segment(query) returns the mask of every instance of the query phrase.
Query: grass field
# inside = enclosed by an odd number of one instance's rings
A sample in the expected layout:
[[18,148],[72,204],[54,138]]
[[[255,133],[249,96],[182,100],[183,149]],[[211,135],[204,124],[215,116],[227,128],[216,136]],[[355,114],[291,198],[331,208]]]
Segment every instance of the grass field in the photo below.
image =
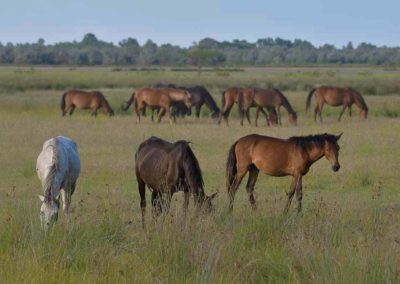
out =
[[[400,283],[400,193],[399,188],[400,140],[400,91],[392,86],[400,86],[399,71],[374,68],[335,68],[320,68],[320,75],[314,73],[316,68],[254,69],[226,74],[186,72],[137,72],[90,69],[74,70],[60,69],[0,68],[0,283],[295,283]],[[202,119],[185,118],[175,125],[150,123],[147,117],[139,126],[131,112],[121,114],[119,106],[132,92],[132,87],[149,85],[159,81],[204,84],[212,92],[219,105],[221,89],[237,84],[266,86],[274,82],[284,83],[293,75],[297,78],[285,88],[285,93],[299,114],[299,126],[288,126],[285,110],[284,127],[266,127],[263,120],[258,128],[247,126],[241,128],[235,112],[229,127],[215,125],[204,110]],[[257,212],[251,210],[243,183],[237,194],[233,215],[228,214],[225,184],[225,161],[229,147],[239,137],[252,133],[283,137],[326,132],[341,133],[340,172],[334,173],[326,159],[317,162],[303,180],[303,212],[297,216],[294,203],[288,216],[282,213],[291,178],[276,178],[260,175],[256,186]],[[193,203],[187,228],[182,223],[182,194],[175,194],[171,212],[156,223],[151,222],[150,205],[148,201],[146,231],[141,228],[139,200],[134,172],[134,153],[138,144],[153,134],[171,141],[182,139],[190,140],[204,174],[206,193],[218,191],[215,214],[195,218]],[[45,140],[59,134],[73,138],[78,144],[82,166],[77,190],[72,199],[73,214],[70,220],[61,215],[53,231],[47,237],[40,229],[39,214],[41,187],[35,172],[36,159]],[[346,113],[341,123],[335,122],[340,109],[326,107],[323,113],[325,120],[323,124],[314,124],[311,113],[304,113],[307,86],[318,82],[344,85],[354,81],[361,86],[373,86],[381,91],[363,92],[371,114],[366,122],[360,121],[355,107],[351,120]],[[110,119],[101,115],[94,119],[87,112],[77,111],[71,119],[60,117],[59,103],[62,91],[73,87],[100,88],[116,110],[116,116]]]

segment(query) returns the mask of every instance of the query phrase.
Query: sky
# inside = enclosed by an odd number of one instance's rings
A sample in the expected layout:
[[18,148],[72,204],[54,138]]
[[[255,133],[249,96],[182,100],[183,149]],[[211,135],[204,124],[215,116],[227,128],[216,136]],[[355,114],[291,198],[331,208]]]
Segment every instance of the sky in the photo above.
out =
[[159,44],[170,43],[186,47],[203,38],[210,37],[220,41],[224,40],[243,39],[254,43],[258,38],[279,37],[292,40],[297,38],[309,41],[317,46],[327,43],[342,47],[350,41],[355,45],[366,42],[378,45],[400,46],[400,0],[382,0],[378,1],[364,0],[280,0],[276,1],[249,0],[243,1],[229,0],[200,0],[196,1],[172,0],[161,1],[123,0],[76,0],[15,0],[2,2],[0,10],[0,42],[5,43],[9,42],[16,43],[35,42],[41,37],[48,43],[75,40],[79,42],[86,33],[92,32],[101,40],[117,43],[122,39],[129,37],[135,38],[142,44],[149,38]]

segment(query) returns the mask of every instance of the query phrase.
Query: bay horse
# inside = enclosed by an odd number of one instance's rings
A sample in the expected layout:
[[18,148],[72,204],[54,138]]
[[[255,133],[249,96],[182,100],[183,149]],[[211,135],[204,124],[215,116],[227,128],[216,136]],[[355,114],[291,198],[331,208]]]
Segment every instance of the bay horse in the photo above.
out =
[[133,92],[130,99],[121,107],[125,112],[134,101],[134,107],[137,117],[137,122],[140,123],[141,110],[142,110],[147,106],[151,108],[159,108],[160,110],[158,117],[158,122],[160,122],[162,118],[167,111],[170,123],[177,121],[172,111],[172,107],[174,102],[182,101],[189,109],[191,107],[191,103],[190,99],[191,97],[190,93],[184,90],[177,89],[171,88],[142,88]]
[[[257,107],[256,118],[256,127],[259,114],[262,107],[266,107],[273,108],[277,116],[278,124],[282,126],[281,119],[280,109],[282,105],[287,110],[288,114],[289,123],[293,125],[297,125],[297,114],[292,107],[288,100],[283,94],[282,92],[275,88],[268,89],[254,88],[251,92],[245,90],[240,93],[239,96],[238,104],[242,114],[241,119],[241,125],[243,125],[244,113],[246,115],[250,125],[251,123],[249,116],[249,107]],[[268,118],[266,123],[269,125]]]
[[[187,87],[181,86],[177,86],[173,84],[168,84],[158,83],[153,86],[158,88],[163,87],[182,89],[188,91],[191,95],[191,99],[192,105],[195,109],[195,115],[198,119],[200,117],[201,109],[204,104],[210,109],[212,118],[216,118],[219,117],[220,110],[217,105],[215,101],[209,91],[203,86],[191,86]],[[178,110],[179,112],[187,115],[191,115],[191,110],[187,109],[186,111],[182,110],[182,107],[179,107]]]
[[142,215],[142,225],[145,226],[145,214],[146,202],[145,189],[146,185],[151,189],[152,193],[151,201],[153,216],[154,217],[161,213],[164,208],[168,210],[172,196],[176,191],[184,191],[184,214],[187,215],[190,194],[193,194],[195,202],[200,210],[201,206],[206,205],[206,210],[212,210],[213,206],[212,201],[218,193],[207,196],[204,191],[204,184],[201,170],[197,159],[189,146],[189,142],[182,140],[172,143],[154,136],[140,144],[135,154],[135,169],[139,192],[141,200],[140,204]]
[[60,136],[47,140],[44,144],[42,150],[37,159],[36,170],[38,177],[42,184],[44,195],[38,195],[42,203],[40,211],[40,215],[41,225],[44,230],[49,230],[57,220],[60,203],[59,199],[61,194],[64,214],[69,216],[70,210],[71,197],[75,190],[76,186],[76,182],[80,173],[80,161],[76,143],[67,137]]
[[61,106],[62,116],[64,116],[69,112],[70,117],[76,108],[81,109],[91,109],[91,115],[96,117],[98,109],[102,109],[104,113],[110,116],[114,116],[114,112],[102,93],[98,91],[89,92],[77,90],[71,90],[63,94],[61,101]]
[[256,209],[255,199],[253,194],[259,171],[271,176],[292,176],[293,178],[289,192],[287,194],[288,197],[284,212],[288,212],[294,193],[296,192],[298,203],[297,211],[301,212],[302,190],[302,177],[307,174],[312,164],[325,156],[332,165],[332,170],[336,172],[340,167],[338,157],[340,148],[337,142],[343,134],[337,135],[325,134],[295,137],[291,137],[287,139],[282,139],[254,134],[242,137],[235,142],[230,148],[226,164],[226,184],[230,201],[229,208],[232,212],[235,194],[244,176],[249,172],[249,176],[246,188],[251,206]]
[[[220,115],[218,123],[219,125],[224,117],[227,126],[228,124],[228,119],[230,112],[232,108],[235,103],[239,103],[239,98],[240,94],[244,94],[246,96],[253,96],[254,92],[254,88],[246,88],[232,87],[223,91],[222,96],[222,110],[220,111]],[[277,117],[275,109],[267,107],[269,114],[267,114],[261,106],[257,110],[258,112],[262,112],[265,117],[267,121],[267,125],[271,124],[277,124]],[[246,114],[249,124],[251,124],[249,115],[249,111],[247,111]],[[244,114],[239,108],[239,112],[242,118]],[[241,120],[241,125],[243,125],[243,120]]]
[[339,122],[347,107],[349,110],[349,116],[352,117],[352,112],[351,108],[354,103],[360,110],[360,116],[364,119],[366,119],[368,114],[368,108],[363,98],[360,93],[353,88],[349,87],[343,88],[328,86],[323,86],[312,89],[309,93],[307,98],[306,107],[306,112],[310,107],[312,96],[314,93],[316,98],[317,104],[315,108],[314,121],[318,120],[317,119],[317,114],[319,117],[321,123],[322,121],[322,110],[325,103],[331,106],[339,106],[344,105],[338,118]]

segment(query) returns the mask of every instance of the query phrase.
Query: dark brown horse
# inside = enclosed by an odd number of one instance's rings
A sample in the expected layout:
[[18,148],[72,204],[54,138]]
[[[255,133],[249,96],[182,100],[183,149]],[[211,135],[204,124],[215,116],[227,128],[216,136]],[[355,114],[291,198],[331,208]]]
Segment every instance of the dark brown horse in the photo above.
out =
[[[251,97],[254,95],[254,88],[247,88],[231,87],[222,92],[222,108],[219,119],[218,123],[220,124],[223,118],[228,126],[228,119],[230,112],[232,108],[235,103],[239,103],[239,98],[240,94]],[[277,116],[276,112],[274,108],[267,107],[269,114],[266,113],[262,107],[261,107],[256,110],[259,112],[261,111],[265,117],[267,121],[268,126],[270,122],[273,124],[277,124]],[[246,115],[250,125],[251,123],[249,116],[249,110]],[[243,118],[244,114],[239,107],[239,112]],[[241,125],[243,125],[243,119],[241,121]]]
[[[297,125],[297,115],[296,113],[287,99],[279,90],[274,88],[270,89],[265,89],[255,88],[250,92],[242,91],[239,95],[238,104],[242,114],[241,121],[241,125],[243,125],[244,114],[246,114],[248,120],[251,125],[251,122],[249,116],[249,107],[257,107],[256,120],[256,126],[257,123],[259,112],[264,107],[273,108],[277,115],[277,119],[280,126],[281,124],[281,118],[280,109],[282,105],[288,112],[288,116],[290,124]],[[267,124],[269,125],[268,119]]]
[[97,91],[88,92],[76,90],[71,90],[63,94],[61,102],[61,107],[62,115],[65,116],[69,112],[70,117],[76,108],[81,109],[91,109],[91,116],[97,116],[98,109],[102,109],[104,113],[110,116],[114,116],[114,112],[107,101],[102,93]]
[[169,120],[171,123],[176,121],[175,116],[172,111],[172,107],[174,102],[182,101],[189,109],[191,106],[190,93],[184,90],[177,89],[171,88],[142,88],[135,91],[127,103],[121,107],[125,112],[133,102],[137,118],[138,124],[140,121],[141,111],[146,107],[154,108],[154,109],[158,108],[161,110],[158,114],[158,121],[159,123],[166,112],[167,112],[169,116]]
[[199,209],[204,203],[209,211],[213,208],[212,199],[216,196],[216,192],[209,197],[204,193],[204,185],[201,171],[198,161],[191,149],[188,142],[183,140],[172,143],[153,136],[140,144],[135,155],[135,168],[141,202],[140,203],[142,214],[142,222],[144,227],[145,221],[145,209],[146,205],[145,188],[146,184],[152,191],[152,197],[153,217],[162,212],[163,208],[168,209],[173,194],[178,191],[184,191],[184,213],[187,214],[190,194],[193,194],[195,202]]
[[306,112],[310,107],[312,96],[314,93],[316,98],[317,104],[315,108],[314,121],[316,121],[318,114],[321,122],[322,122],[322,117],[321,115],[324,104],[326,103],[331,106],[339,106],[343,105],[342,110],[337,120],[340,121],[343,114],[347,107],[349,110],[349,116],[352,117],[352,112],[351,108],[354,103],[360,110],[360,116],[364,119],[366,119],[368,114],[368,108],[363,98],[359,92],[354,89],[350,87],[346,88],[333,87],[329,86],[322,86],[312,89],[309,93],[307,98],[306,107]]
[[253,134],[241,138],[234,143],[229,150],[226,167],[226,178],[227,188],[230,200],[229,208],[232,212],[235,194],[244,176],[249,172],[249,177],[246,188],[251,205],[255,210],[255,200],[253,194],[256,181],[260,171],[271,176],[292,176],[293,180],[288,195],[285,212],[288,212],[294,193],[296,192],[298,203],[298,212],[301,212],[302,188],[302,177],[307,174],[312,164],[324,156],[331,162],[333,171],[338,171],[340,167],[338,157],[340,148],[337,142],[340,138],[342,134],[337,136],[329,134],[314,135],[299,137],[292,137],[288,139],[281,139]]

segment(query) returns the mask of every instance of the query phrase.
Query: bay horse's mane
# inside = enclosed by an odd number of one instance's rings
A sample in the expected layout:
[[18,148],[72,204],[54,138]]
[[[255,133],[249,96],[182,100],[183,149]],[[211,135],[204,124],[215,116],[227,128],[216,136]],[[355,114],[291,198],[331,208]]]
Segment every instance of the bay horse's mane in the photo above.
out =
[[283,102],[283,105],[287,110],[289,114],[294,114],[296,113],[292,107],[288,100],[279,89],[273,88],[273,90],[277,92],[281,97]]
[[298,146],[305,150],[309,150],[313,148],[314,147],[321,148],[324,146],[325,142],[336,143],[337,139],[337,137],[333,135],[325,133],[326,134],[322,134],[303,136],[292,136],[287,140],[294,143]]
[[351,90],[351,91],[354,96],[355,94],[355,99],[358,99],[359,103],[360,103],[362,108],[366,111],[368,112],[368,108],[363,97],[362,96],[358,91],[351,87],[348,88]]

